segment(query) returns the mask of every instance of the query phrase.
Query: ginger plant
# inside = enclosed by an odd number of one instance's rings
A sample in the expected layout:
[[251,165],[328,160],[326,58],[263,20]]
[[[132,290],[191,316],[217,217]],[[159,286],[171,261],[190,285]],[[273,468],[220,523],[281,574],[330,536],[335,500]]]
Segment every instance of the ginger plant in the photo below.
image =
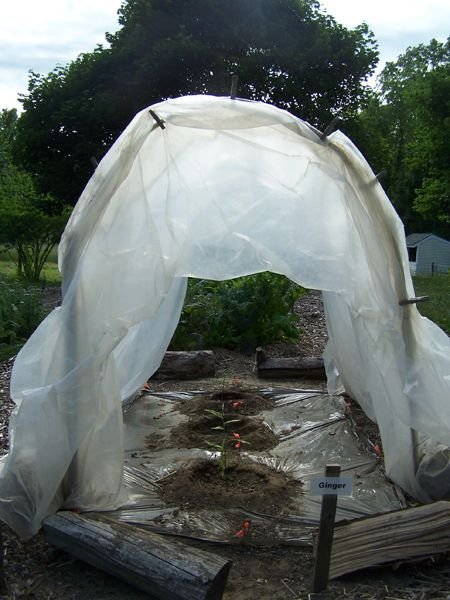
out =
[[228,446],[232,444],[235,448],[239,450],[242,444],[246,444],[247,442],[241,438],[240,434],[229,430],[229,426],[234,423],[239,423],[241,419],[227,419],[225,412],[225,403],[222,402],[220,411],[209,409],[205,409],[205,412],[215,417],[219,420],[219,424],[211,428],[212,430],[221,432],[222,434],[220,443],[211,442],[207,440],[206,443],[219,452],[219,469],[221,478],[225,483],[226,491],[228,491],[227,455],[228,451]]

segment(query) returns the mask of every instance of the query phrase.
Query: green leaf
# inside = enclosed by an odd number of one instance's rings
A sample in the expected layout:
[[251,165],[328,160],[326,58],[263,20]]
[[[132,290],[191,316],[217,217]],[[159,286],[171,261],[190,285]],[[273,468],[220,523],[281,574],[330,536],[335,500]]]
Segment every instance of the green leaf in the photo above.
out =
[[214,410],[210,409],[205,409],[204,413],[205,412],[212,415],[217,417],[221,419],[223,418],[223,414]]

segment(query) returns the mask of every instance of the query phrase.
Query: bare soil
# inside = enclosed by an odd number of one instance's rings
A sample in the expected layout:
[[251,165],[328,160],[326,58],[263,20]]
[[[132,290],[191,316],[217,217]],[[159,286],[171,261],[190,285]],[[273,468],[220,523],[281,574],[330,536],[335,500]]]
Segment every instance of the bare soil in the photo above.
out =
[[162,483],[163,497],[167,501],[179,503],[184,508],[210,508],[211,506],[247,508],[259,513],[280,516],[285,511],[289,511],[289,499],[296,487],[302,487],[299,483],[292,480],[284,474],[275,472],[266,466],[254,463],[247,463],[231,458],[223,478],[221,476],[216,465],[208,461],[198,460],[186,469],[181,470],[171,475]]
[[[21,541],[8,527],[2,526],[4,567],[7,589],[0,598],[32,600],[140,600],[149,597],[116,579],[73,558],[69,555],[48,545],[41,533],[28,541]],[[311,549],[293,546],[260,547],[247,541],[250,536],[245,536],[240,543],[231,545],[201,544],[202,548],[230,559],[233,563],[223,600],[307,600],[310,594],[314,561]],[[450,568],[449,555],[441,555],[436,558],[412,564],[401,564],[365,571],[330,582],[327,592],[322,597],[331,600],[450,600]],[[260,382],[255,375],[253,358],[226,351],[217,351],[217,376],[208,380],[183,382],[149,382],[153,390],[202,390],[220,393],[225,389],[234,386],[246,394],[243,398],[247,405],[241,412],[242,417],[249,417],[253,414],[249,398],[261,387],[317,388],[317,382],[295,381]],[[319,293],[312,291],[298,301],[296,308],[301,318],[302,333],[297,344],[275,344],[265,349],[268,354],[282,356],[320,356],[326,340],[326,329]],[[288,504],[290,482],[284,477],[276,479],[263,470],[250,473],[236,454],[232,459],[229,485],[234,485],[253,506],[258,502],[266,502],[259,491],[268,485],[273,498],[273,511],[281,510],[283,501]],[[0,449],[4,455],[8,447],[8,422],[13,405],[9,397],[9,382],[12,360],[0,365]],[[356,403],[351,402],[352,415],[374,444],[380,442],[377,427],[367,419]],[[213,474],[201,464],[183,475],[187,478],[212,478]],[[177,481],[166,493],[179,493],[183,486]],[[224,491],[216,473],[214,477],[217,495]],[[199,502],[198,498],[186,498],[186,502]],[[205,411],[203,405],[196,410]],[[198,545],[198,541],[185,543]]]
[[[180,505],[187,509],[209,508],[213,506],[222,508],[237,507],[265,514],[280,516],[289,513],[290,498],[301,485],[286,474],[277,472],[265,465],[247,461],[240,453],[246,447],[255,450],[263,450],[275,447],[279,443],[278,439],[256,414],[265,409],[273,407],[274,401],[258,394],[236,391],[221,391],[196,397],[181,405],[181,411],[189,415],[189,421],[181,424],[172,430],[168,446],[174,448],[202,448],[216,452],[220,460],[213,462],[200,459],[192,462],[188,468],[179,470],[166,477],[161,483],[163,499],[168,503]],[[253,529],[249,538],[254,539]]]

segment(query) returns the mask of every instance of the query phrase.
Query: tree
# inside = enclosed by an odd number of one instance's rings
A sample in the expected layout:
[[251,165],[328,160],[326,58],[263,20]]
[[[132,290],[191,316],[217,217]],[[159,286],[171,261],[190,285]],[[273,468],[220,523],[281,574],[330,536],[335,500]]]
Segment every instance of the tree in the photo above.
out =
[[32,281],[38,280],[44,265],[52,249],[59,240],[63,231],[69,215],[69,209],[52,213],[48,208],[53,202],[51,197],[36,193],[31,176],[11,164],[7,173],[2,175],[0,182],[0,244],[16,251],[12,256],[16,263],[18,275]]
[[380,92],[375,93],[365,109],[360,114],[353,125],[354,138],[377,171],[384,170],[387,175],[383,182],[388,193],[409,231],[432,231],[445,235],[449,235],[450,213],[450,178],[448,157],[450,152],[450,37],[445,44],[433,40],[427,45],[421,44],[410,48],[394,62],[388,63],[379,78]]
[[61,210],[60,206],[50,196],[37,193],[34,185],[32,176],[19,168],[12,159],[11,148],[14,139],[17,120],[17,114],[15,110],[11,111],[3,110],[0,115],[0,244],[7,248],[16,250],[12,256],[16,263],[18,275],[22,276],[29,280],[38,280],[43,267],[50,252],[59,239],[61,235],[68,217],[68,209]]
[[229,0],[223,3],[212,0],[126,0],[119,11],[120,31],[106,36],[111,48],[97,47],[93,52],[84,54],[65,67],[59,67],[46,76],[31,73],[28,95],[23,99],[24,113],[20,118],[17,151],[26,168],[35,171],[41,190],[74,203],[92,172],[90,156],[102,157],[136,112],[151,104],[167,98],[196,93],[228,95],[230,87],[230,72],[237,72],[240,78],[239,96],[251,99],[267,101],[298,115],[321,128],[328,124],[335,114],[352,114],[365,99],[367,91],[366,80],[372,73],[377,61],[376,42],[365,24],[350,30],[340,25],[331,17],[321,12],[319,3],[313,0]]

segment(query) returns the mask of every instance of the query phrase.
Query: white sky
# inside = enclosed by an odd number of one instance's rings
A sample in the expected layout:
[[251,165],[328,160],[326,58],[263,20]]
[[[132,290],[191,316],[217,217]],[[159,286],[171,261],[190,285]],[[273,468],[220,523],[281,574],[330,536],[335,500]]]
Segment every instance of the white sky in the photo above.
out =
[[[0,25],[0,108],[21,107],[17,100],[18,93],[27,93],[28,70],[46,74],[58,64],[65,64],[83,52],[91,52],[97,44],[105,43],[104,32],[113,32],[118,28],[117,12],[122,0],[3,0]],[[339,22],[351,28],[365,20],[373,31],[379,44],[381,65],[387,60],[394,60],[410,46],[428,42],[434,37],[443,42],[450,33],[450,0],[322,0],[321,5]]]

